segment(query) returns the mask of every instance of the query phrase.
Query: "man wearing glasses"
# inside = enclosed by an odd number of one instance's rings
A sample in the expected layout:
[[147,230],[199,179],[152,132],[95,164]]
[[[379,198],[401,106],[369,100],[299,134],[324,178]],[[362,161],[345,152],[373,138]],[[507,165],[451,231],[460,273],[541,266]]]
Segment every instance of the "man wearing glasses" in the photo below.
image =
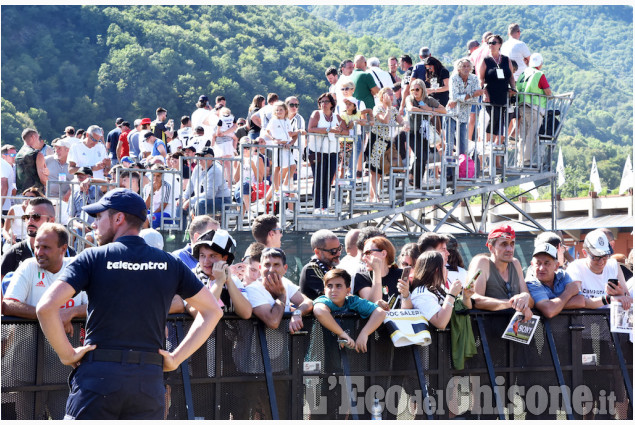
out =
[[75,174],[80,167],[90,167],[93,172],[94,179],[104,179],[104,172],[110,165],[110,160],[108,157],[105,146],[101,141],[103,137],[103,130],[96,125],[91,125],[86,131],[86,138],[80,143],[74,144],[69,151],[67,159],[69,165],[68,174]]
[[515,231],[509,226],[499,226],[488,234],[487,246],[490,252],[490,256],[475,256],[469,267],[467,282],[471,281],[472,277],[480,270],[481,274],[474,284],[475,293],[472,298],[477,309],[493,311],[503,310],[512,308],[524,314],[524,321],[528,321],[532,316],[532,309],[534,302],[530,295],[524,279],[521,265],[518,259],[514,258],[515,240]]
[[[30,200],[25,212],[22,218],[26,226],[26,232],[29,237],[18,243],[12,245],[2,258],[0,265],[2,280],[8,273],[16,271],[19,265],[25,260],[34,256],[34,245],[37,232],[40,226],[45,223],[55,221],[55,210],[53,205],[50,200],[42,197],[37,197]],[[68,248],[65,255],[71,257],[76,254],[72,248]]]
[[303,268],[300,275],[299,286],[302,293],[312,300],[324,294],[324,287],[323,276],[330,270],[336,267],[339,263],[342,250],[342,246],[336,234],[329,230],[323,229],[313,234],[311,238],[311,246],[315,254]]
[[632,300],[627,289],[623,274],[616,260],[609,258],[613,251],[608,239],[602,230],[598,229],[587,234],[584,241],[583,250],[585,257],[573,261],[567,268],[567,272],[574,281],[581,281],[581,291],[585,298],[585,308],[607,308],[613,298],[620,301],[624,309],[630,308]]

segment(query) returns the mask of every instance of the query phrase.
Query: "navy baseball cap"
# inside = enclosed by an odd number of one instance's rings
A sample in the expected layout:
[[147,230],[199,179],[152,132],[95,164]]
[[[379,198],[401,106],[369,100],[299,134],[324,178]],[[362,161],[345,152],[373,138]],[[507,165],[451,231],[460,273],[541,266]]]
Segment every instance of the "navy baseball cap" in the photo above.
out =
[[147,217],[147,208],[143,199],[137,194],[129,189],[123,188],[119,188],[108,191],[98,202],[83,207],[82,209],[91,216],[95,217],[97,213],[98,213],[111,209],[122,212],[131,214],[145,221]]

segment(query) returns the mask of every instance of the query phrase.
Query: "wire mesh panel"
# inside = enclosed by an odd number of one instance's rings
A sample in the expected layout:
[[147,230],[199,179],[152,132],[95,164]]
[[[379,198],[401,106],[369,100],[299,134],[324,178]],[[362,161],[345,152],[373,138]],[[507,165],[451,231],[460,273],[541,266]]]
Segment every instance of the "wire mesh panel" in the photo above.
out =
[[[421,419],[429,412],[435,418],[497,418],[498,412],[486,360],[488,354],[493,365],[494,387],[500,389],[504,417],[511,419],[562,419],[567,417],[567,405],[557,378],[548,333],[550,328],[564,383],[571,391],[575,418],[632,418],[632,409],[626,392],[616,346],[610,333],[605,311],[565,312],[538,327],[531,343],[527,345],[500,339],[511,316],[509,311],[493,313],[475,312],[482,317],[489,350],[485,350],[485,341],[472,320],[478,354],[466,361],[464,370],[454,370],[450,331],[432,331],[432,344],[426,347],[394,347],[387,332],[382,328],[369,337],[367,354],[340,347],[335,336],[310,317],[303,318],[307,335],[289,335],[289,317],[284,318],[278,329],[265,329],[278,414],[281,419],[368,419],[377,397],[383,419]],[[222,320],[210,338],[189,360],[185,366],[165,375],[165,419],[273,419],[257,320],[241,320],[233,316]],[[68,394],[67,371],[43,337],[35,321],[20,321],[2,318],[2,419],[62,419]],[[172,351],[193,323],[186,315],[168,321],[166,347]],[[355,339],[366,321],[349,314],[339,318],[345,331]],[[632,379],[632,345],[626,335],[619,335],[618,342],[625,360],[628,379]],[[587,387],[592,400],[579,406],[575,393],[583,385]],[[83,322],[74,323],[73,345],[81,345]],[[426,385],[422,388],[414,358],[421,364]],[[422,389],[426,389],[430,398],[424,401]]]

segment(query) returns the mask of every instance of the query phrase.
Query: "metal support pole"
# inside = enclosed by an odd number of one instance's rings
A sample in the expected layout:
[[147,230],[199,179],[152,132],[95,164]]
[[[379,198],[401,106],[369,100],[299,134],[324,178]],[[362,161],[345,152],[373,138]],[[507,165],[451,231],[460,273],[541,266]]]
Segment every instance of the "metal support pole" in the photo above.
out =
[[425,371],[421,362],[418,352],[417,347],[413,346],[411,348],[413,356],[418,379],[420,387],[422,392],[423,408],[426,415],[427,420],[433,420],[432,414],[430,413],[431,409],[429,409],[429,401],[427,388],[427,384],[424,373]]
[[551,355],[559,385],[561,390],[565,412],[568,420],[574,420],[573,412],[569,390],[565,383],[563,374],[551,329],[551,323],[549,319],[544,319],[544,324],[545,332],[550,349]]
[[485,332],[485,327],[483,321],[483,317],[477,314],[476,318],[483,348],[483,351],[486,362],[488,373],[491,385],[494,395],[498,412],[499,420],[506,420],[503,408],[503,402],[495,384],[495,372],[489,348],[489,346]]
[[[190,357],[183,362],[181,364],[179,367],[181,374],[183,385],[184,393],[187,415],[187,420],[194,420],[195,418],[191,385],[188,366],[190,361]],[[175,324],[176,324],[177,336],[177,340],[179,344],[183,340],[184,336],[183,324],[181,320],[177,320]]]
[[270,407],[273,420],[279,420],[279,415],[276,396],[270,359],[265,332],[264,323],[260,322],[258,324],[258,331],[262,358],[265,371],[265,376],[269,398]]

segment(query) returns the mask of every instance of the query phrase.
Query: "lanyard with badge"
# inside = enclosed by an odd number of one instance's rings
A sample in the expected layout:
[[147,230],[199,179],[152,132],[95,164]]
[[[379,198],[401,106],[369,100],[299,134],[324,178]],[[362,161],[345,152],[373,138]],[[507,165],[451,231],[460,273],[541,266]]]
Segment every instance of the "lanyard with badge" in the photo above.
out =
[[500,64],[502,60],[502,55],[499,54],[499,56],[498,61],[492,57],[492,60],[493,58],[495,62],[497,67],[496,69],[496,73],[497,79],[501,80],[505,78],[504,75],[504,71],[500,68]]

